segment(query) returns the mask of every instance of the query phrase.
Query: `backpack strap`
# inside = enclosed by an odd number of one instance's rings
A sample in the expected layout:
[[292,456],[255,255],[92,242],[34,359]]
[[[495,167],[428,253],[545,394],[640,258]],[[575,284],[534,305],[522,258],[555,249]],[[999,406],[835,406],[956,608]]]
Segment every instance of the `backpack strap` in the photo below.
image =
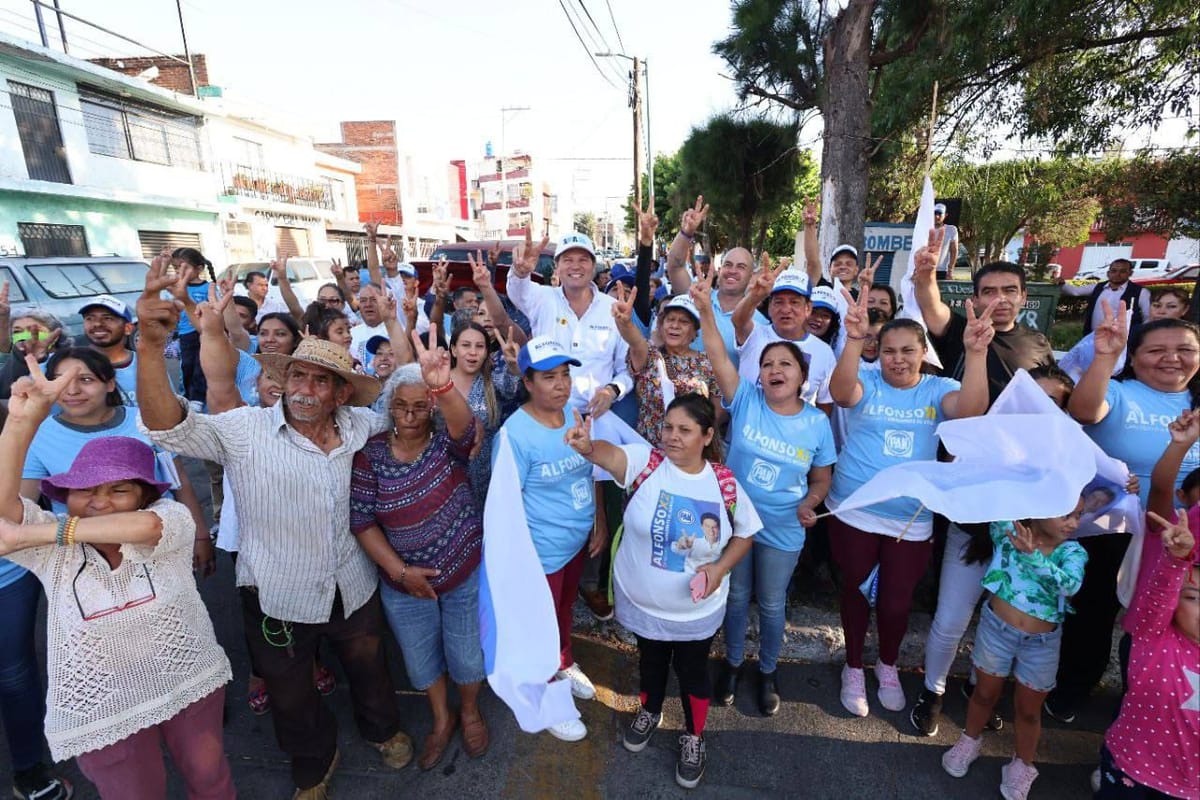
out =
[[649,460],[646,466],[633,481],[628,488],[627,493],[627,502],[640,487],[663,462],[665,459],[665,453],[657,448],[652,448],[650,454]]
[[727,515],[732,530],[737,504],[737,488],[736,479],[732,470],[725,464],[717,462],[709,462],[718,481]]

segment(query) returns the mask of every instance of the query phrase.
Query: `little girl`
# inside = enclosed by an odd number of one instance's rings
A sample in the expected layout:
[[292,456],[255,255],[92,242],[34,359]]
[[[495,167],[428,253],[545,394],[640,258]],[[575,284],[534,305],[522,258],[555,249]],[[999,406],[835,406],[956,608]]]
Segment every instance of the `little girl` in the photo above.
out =
[[1015,676],[1015,757],[1002,768],[1000,791],[1005,800],[1025,800],[1038,773],[1032,764],[1040,734],[1042,702],[1055,685],[1062,634],[1060,626],[1069,610],[1067,601],[1081,586],[1088,553],[1077,543],[1069,540],[1076,530],[1082,503],[1078,502],[1071,513],[1057,518],[991,523],[990,534],[996,549],[981,584],[992,594],[982,608],[974,644],[973,661],[977,682],[969,702],[966,727],[958,742],[941,758],[944,769],[953,777],[963,777],[980,752],[982,733],[1011,673]]
[[[206,400],[207,386],[199,361],[200,334],[188,314],[182,314],[179,319],[178,334],[183,385],[186,399],[203,404]],[[217,282],[212,263],[197,249],[184,247],[175,249],[169,255],[171,265],[178,269],[189,267],[195,271],[187,286],[187,291],[194,303],[207,302],[209,281]]]

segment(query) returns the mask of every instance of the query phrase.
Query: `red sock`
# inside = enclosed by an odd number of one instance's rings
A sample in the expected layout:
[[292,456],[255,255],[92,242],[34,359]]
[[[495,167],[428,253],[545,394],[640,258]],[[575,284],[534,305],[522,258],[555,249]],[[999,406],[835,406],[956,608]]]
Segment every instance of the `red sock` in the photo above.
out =
[[688,695],[688,700],[690,704],[693,727],[692,734],[696,736],[702,735],[706,722],[707,715],[710,703],[710,699],[701,699]]
[[645,692],[639,692],[639,701],[642,707],[644,708],[647,702],[648,698],[648,694]]

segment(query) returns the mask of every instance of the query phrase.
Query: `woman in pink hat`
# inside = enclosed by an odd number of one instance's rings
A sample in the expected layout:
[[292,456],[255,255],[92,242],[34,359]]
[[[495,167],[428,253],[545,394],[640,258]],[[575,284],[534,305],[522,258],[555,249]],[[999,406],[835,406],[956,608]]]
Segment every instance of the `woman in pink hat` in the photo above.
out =
[[[236,796],[222,741],[223,688],[232,675],[192,576],[193,518],[183,504],[161,498],[168,485],[155,477],[153,449],[136,439],[116,435],[85,443],[68,470],[45,478],[42,493],[65,506],[65,513],[55,515],[20,497],[20,473],[10,469],[0,475],[0,554],[34,573],[44,585],[48,600],[47,621],[48,693],[45,731],[55,761],[73,757],[104,798],[159,800],[167,795],[161,748],[163,739],[187,788],[187,796],[196,800]],[[29,358],[30,376],[14,384],[7,422],[0,436],[0,463],[21,464],[37,429],[81,368],[69,363],[52,382],[46,379],[34,360]]]

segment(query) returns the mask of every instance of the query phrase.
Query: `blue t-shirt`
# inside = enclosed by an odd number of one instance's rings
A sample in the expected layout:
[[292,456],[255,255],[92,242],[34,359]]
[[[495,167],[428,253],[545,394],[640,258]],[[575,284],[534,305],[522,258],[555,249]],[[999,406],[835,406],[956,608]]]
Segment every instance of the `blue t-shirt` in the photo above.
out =
[[[195,284],[188,284],[187,291],[192,300],[197,303],[208,301],[208,296],[209,282]],[[181,313],[178,324],[177,329],[178,334],[182,336],[186,334],[197,332],[189,317],[186,313]]]
[[[906,389],[893,388],[884,379],[880,371],[861,371],[859,376],[864,393],[856,405],[846,410],[847,440],[840,455],[830,494],[835,504],[839,504],[856,489],[881,470],[901,463],[936,460],[938,440],[934,432],[937,425],[946,419],[941,403],[947,394],[960,389],[960,382],[923,374],[916,386]],[[929,522],[933,516],[927,508],[917,514],[920,502],[911,498],[897,498],[862,510],[872,515],[902,522]]]
[[[735,367],[739,367],[740,361],[739,349],[736,339],[736,334],[732,319],[733,313],[723,311],[717,299],[717,292],[714,288],[711,297],[715,323],[724,341],[726,351]],[[770,324],[769,320],[756,310],[752,318],[755,324],[765,326]],[[697,336],[690,347],[694,350],[704,353],[704,348],[701,334]]]
[[[1140,496],[1143,507],[1147,505],[1150,486],[1150,473],[1171,439],[1167,426],[1190,407],[1190,393],[1186,391],[1172,393],[1157,391],[1135,379],[1122,381],[1110,380],[1105,399],[1109,406],[1108,415],[1098,423],[1085,427],[1085,432],[1110,456],[1125,462],[1131,472],[1139,477],[1140,484]],[[1200,443],[1193,444],[1183,462],[1176,479],[1176,489],[1180,486],[1186,476],[1200,465]]]
[[798,414],[784,416],[771,410],[761,389],[743,380],[728,408],[731,414],[730,435],[731,443],[727,462],[753,502],[764,527],[756,536],[757,541],[779,549],[795,552],[803,549],[806,533],[795,514],[799,503],[808,490],[807,476],[811,468],[832,465],[837,459],[831,426],[827,414],[807,403]]
[[[517,466],[525,512],[534,545],[546,574],[557,572],[579,553],[587,541],[593,528],[595,511],[593,491],[592,465],[565,443],[564,436],[573,425],[573,419],[558,428],[547,428],[522,409],[518,409],[504,424]],[[493,459],[499,450],[493,449]]]
[[[90,440],[103,437],[122,436],[139,440],[149,445],[149,439],[136,428],[139,417],[135,410],[118,407],[112,420],[103,425],[84,428],[63,421],[57,417],[48,418],[40,425],[27,454],[21,479],[40,479],[67,471],[83,446]],[[156,480],[172,482],[174,477],[164,468],[161,456],[156,463]],[[51,509],[56,513],[66,513],[65,503],[54,501]]]
[[238,350],[238,361],[235,376],[235,384],[243,400],[248,406],[255,407],[259,406],[259,400],[257,388],[257,379],[262,370],[258,361],[245,351]]

